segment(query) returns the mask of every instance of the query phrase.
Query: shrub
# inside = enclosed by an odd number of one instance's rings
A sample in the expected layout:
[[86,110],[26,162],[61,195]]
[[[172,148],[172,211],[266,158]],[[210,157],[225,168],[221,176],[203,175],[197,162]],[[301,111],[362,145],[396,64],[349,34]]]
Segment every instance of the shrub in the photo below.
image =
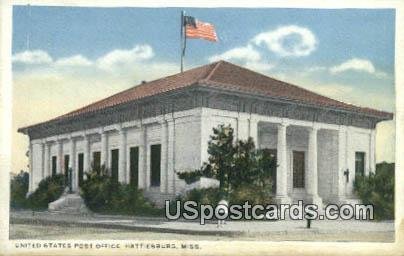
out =
[[272,195],[271,186],[269,185],[267,189],[257,189],[256,185],[245,185],[241,186],[237,189],[232,191],[232,193],[230,193],[230,197],[229,200],[231,204],[244,204],[247,200],[251,205],[258,204],[263,204],[263,205],[272,203]]
[[367,176],[358,176],[355,178],[354,185],[355,192],[364,204],[372,204],[374,207],[374,215],[375,219],[379,220],[386,219],[394,219],[394,163],[388,163],[384,162],[376,165],[376,170],[375,174],[371,173]]
[[58,199],[63,193],[65,188],[65,178],[64,174],[56,174],[58,175],[51,176],[44,179],[39,183],[38,187],[28,198],[28,206],[32,209],[46,209],[49,203],[54,201]]
[[19,208],[27,208],[28,206],[28,202],[26,198],[27,192],[28,194],[29,184],[29,174],[28,172],[20,171],[20,173],[14,176],[13,177],[10,182],[10,207],[18,209]]
[[187,192],[181,199],[181,201],[185,202],[186,201],[194,201],[198,203],[199,204],[208,204],[215,205],[222,199],[221,196],[220,189],[218,188],[207,188],[203,189],[194,189]]
[[164,212],[160,209],[154,208],[144,197],[142,191],[128,184],[122,184],[115,181],[109,176],[107,174],[107,170],[104,166],[99,169],[95,168],[86,174],[87,179],[83,181],[81,188],[81,194],[88,208],[95,212],[109,213],[112,214],[159,215]]
[[[228,194],[227,200],[228,200],[230,204],[243,204],[247,201],[251,204],[270,204],[272,199],[270,186],[267,190],[257,190],[256,186],[252,185],[244,185],[235,190]],[[183,202],[188,201],[194,201],[200,204],[209,204],[215,206],[221,200],[225,198],[221,192],[219,188],[205,188],[203,189],[194,189],[189,191],[181,197],[177,198]]]

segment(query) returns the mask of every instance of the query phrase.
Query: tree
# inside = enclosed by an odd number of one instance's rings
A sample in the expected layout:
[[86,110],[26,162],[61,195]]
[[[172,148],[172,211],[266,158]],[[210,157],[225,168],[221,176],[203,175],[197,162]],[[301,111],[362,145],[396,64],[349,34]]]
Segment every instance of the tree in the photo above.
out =
[[203,164],[201,168],[192,172],[183,172],[178,174],[179,178],[184,179],[187,183],[191,183],[197,180],[201,177],[215,178],[220,181],[220,191],[223,196],[228,196],[232,191],[244,186],[254,186],[258,189],[271,191],[273,176],[276,170],[276,164],[274,156],[270,154],[268,150],[257,150],[251,137],[246,140],[234,141],[234,131],[231,126],[220,125],[216,128],[213,128],[213,133],[208,144],[208,153],[209,155],[208,162]]
[[29,185],[29,173],[22,170],[21,170],[19,174],[13,176],[10,182],[10,206],[13,208],[25,208],[29,205],[28,204],[26,197],[28,191]]
[[354,186],[355,192],[364,204],[372,204],[374,207],[374,215],[376,219],[394,219],[394,170],[395,168],[394,163],[388,163],[384,162],[376,165],[376,173],[371,173],[367,176],[359,176],[359,175],[355,177]]

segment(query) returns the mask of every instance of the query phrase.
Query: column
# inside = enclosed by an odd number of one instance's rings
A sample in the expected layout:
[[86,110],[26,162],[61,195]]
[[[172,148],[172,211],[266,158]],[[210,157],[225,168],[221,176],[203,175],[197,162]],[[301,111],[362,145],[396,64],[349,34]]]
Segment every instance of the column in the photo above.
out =
[[46,142],[44,141],[40,143],[41,152],[40,157],[41,157],[40,161],[40,165],[41,169],[40,170],[40,174],[39,181],[43,179],[46,175],[45,168],[46,162],[45,158],[46,158],[45,148]]
[[69,166],[69,170],[71,169],[72,173],[71,171],[72,178],[71,176],[72,186],[72,190],[75,191],[77,190],[78,186],[78,176],[77,171],[78,173],[78,168],[76,168],[76,143],[74,138],[72,137],[70,137],[70,153]]
[[103,131],[101,134],[101,166],[103,166],[108,169],[110,169],[110,168],[108,160],[108,138],[107,133]]
[[277,147],[277,165],[278,163],[277,169],[276,192],[276,196],[278,203],[290,203],[291,200],[287,194],[287,180],[288,182],[287,167],[287,125],[285,124],[278,124]]
[[29,189],[28,193],[35,191],[33,189],[33,145],[31,140],[30,139],[29,145],[29,149],[28,153],[29,159]]
[[237,120],[237,139],[240,140],[247,140],[250,135],[249,136],[250,125],[249,121],[248,116],[244,116],[248,114],[243,113],[239,113],[239,116]]
[[348,127],[346,131],[346,155],[347,161],[346,165],[349,172],[349,181],[345,186],[345,194],[347,198],[353,198],[355,197],[353,189],[353,184],[355,177],[355,145],[353,145],[353,140],[354,132],[352,128]]
[[201,113],[201,122],[200,129],[201,137],[200,146],[201,150],[200,165],[204,164],[203,163],[208,161],[209,155],[207,151],[208,151],[208,144],[211,132],[212,132],[212,128],[211,123],[209,119],[209,116],[205,113]]
[[[370,137],[369,162],[369,171],[375,173],[376,167],[376,130],[374,129],[372,129],[370,133]],[[369,174],[368,172],[367,174]]]
[[174,119],[167,121],[167,145],[168,143],[167,150],[167,193],[171,194],[175,193],[175,181],[176,177],[175,170],[175,124]]
[[130,182],[126,180],[126,156],[127,158],[126,149],[126,135],[127,131],[125,129],[121,129],[119,132],[120,137],[119,152],[119,162],[118,181],[122,183],[128,183]]
[[258,120],[254,118],[250,118],[249,123],[249,138],[250,136],[253,140],[257,149],[259,148],[259,143],[258,138],[259,140],[258,127]]
[[[86,134],[84,137],[84,157],[83,168],[84,172],[86,172],[90,171],[91,167],[91,160],[90,145],[90,141],[88,136]],[[86,178],[86,175],[84,175],[84,178]]]
[[161,166],[160,171],[161,169],[160,182],[160,192],[163,193],[167,193],[167,150],[168,145],[167,140],[167,130],[168,130],[167,126],[167,122],[165,120],[161,122],[161,132],[160,137],[161,141]]
[[145,158],[145,164],[146,168],[145,177],[145,188],[148,189],[150,188],[151,184],[151,153],[150,146],[148,143],[147,138],[144,143],[144,147],[145,153],[144,153],[146,157]]
[[49,144],[45,141],[44,142],[44,172],[44,176],[42,177],[46,177],[50,176],[50,148]]
[[140,132],[139,151],[139,177],[138,175],[139,188],[144,189],[147,187],[146,182],[146,155],[147,149],[146,138],[147,134],[145,125],[140,128]]
[[346,179],[344,175],[344,171],[345,172],[347,168],[346,161],[346,131],[345,129],[341,127],[338,131],[338,174],[336,175],[338,178],[338,201],[340,201],[345,198],[345,187]]
[[307,188],[307,193],[312,199],[312,203],[316,204],[320,207],[321,204],[322,206],[322,201],[318,194],[318,176],[317,161],[318,161],[317,157],[318,143],[317,139],[318,129],[317,127],[312,127],[309,131],[308,155],[308,180],[309,182]]
[[62,174],[63,173],[64,165],[63,148],[63,144],[61,140],[58,140],[57,143],[57,172],[58,174]]

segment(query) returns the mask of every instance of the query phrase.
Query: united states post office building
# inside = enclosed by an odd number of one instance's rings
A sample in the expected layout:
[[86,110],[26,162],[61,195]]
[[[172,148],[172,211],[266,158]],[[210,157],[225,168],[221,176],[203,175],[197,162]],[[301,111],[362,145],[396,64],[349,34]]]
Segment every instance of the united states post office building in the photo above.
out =
[[85,173],[94,165],[105,165],[114,179],[144,189],[146,196],[157,203],[172,198],[184,188],[185,184],[175,173],[199,168],[208,159],[207,148],[212,129],[220,124],[229,124],[234,128],[237,139],[253,138],[259,148],[272,149],[277,158],[276,187],[276,198],[278,202],[291,202],[302,199],[306,202],[325,203],[344,203],[354,199],[353,182],[356,174],[366,175],[375,170],[375,147],[376,123],[394,118],[391,113],[356,106],[328,98],[291,84],[277,80],[224,61],[220,61],[160,79],[146,82],[54,119],[18,129],[29,137],[30,179],[29,191],[34,191],[43,178],[72,169],[73,190],[78,192]]

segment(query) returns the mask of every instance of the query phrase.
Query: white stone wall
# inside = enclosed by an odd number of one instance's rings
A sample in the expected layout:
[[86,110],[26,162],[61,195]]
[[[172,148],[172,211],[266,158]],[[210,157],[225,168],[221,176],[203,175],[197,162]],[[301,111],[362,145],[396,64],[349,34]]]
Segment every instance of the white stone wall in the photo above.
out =
[[[181,172],[192,171],[200,167],[201,159],[200,149],[201,147],[201,124],[200,113],[195,113],[195,115],[182,117],[175,120],[174,143],[175,150],[174,159],[174,170],[177,172]],[[174,188],[170,190],[176,192],[181,191],[185,186],[185,182],[177,177],[177,175],[173,176],[174,181],[172,185]]]
[[38,185],[40,181],[44,178],[44,164],[43,160],[44,154],[43,146],[40,140],[36,140],[31,142],[32,152],[30,152],[32,158],[31,162],[32,166],[32,177],[34,177],[30,181],[31,188],[30,191],[34,191]]
[[326,201],[331,201],[333,197],[337,196],[338,190],[338,132],[330,130],[320,130],[318,134],[318,182],[319,196]]
[[363,129],[354,127],[348,127],[347,132],[347,167],[345,167],[349,169],[349,183],[345,183],[345,193],[348,198],[354,197],[353,188],[353,184],[355,176],[355,152],[365,152],[365,174],[368,174],[370,170],[374,170],[375,166],[374,159],[371,164],[371,151],[373,155],[375,149],[370,147],[371,141],[372,131],[367,129]]

